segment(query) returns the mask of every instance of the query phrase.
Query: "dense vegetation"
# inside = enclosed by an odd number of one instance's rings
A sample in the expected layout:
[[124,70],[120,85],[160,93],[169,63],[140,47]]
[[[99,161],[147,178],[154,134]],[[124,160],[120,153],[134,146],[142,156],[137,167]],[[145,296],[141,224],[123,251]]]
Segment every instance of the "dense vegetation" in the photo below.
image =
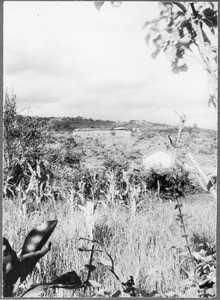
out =
[[[84,296],[117,297],[121,296],[140,297],[204,297],[208,298],[216,296],[216,234],[216,203],[211,203],[211,196],[200,189],[195,172],[186,168],[187,152],[191,151],[207,175],[217,171],[217,136],[215,131],[201,129],[195,124],[191,127],[184,127],[179,143],[177,136],[178,127],[132,120],[125,123],[80,118],[41,118],[18,115],[16,111],[16,97],[6,94],[4,106],[4,166],[3,175],[4,191],[3,214],[3,248],[4,252],[3,263],[4,295],[9,297],[18,296],[28,297],[45,296],[49,297]],[[208,103],[217,106],[217,4],[213,2],[184,3],[166,1],[161,4],[158,18],[145,22],[144,27],[147,31],[146,40],[147,44],[152,43],[156,49],[151,55],[154,59],[163,51],[171,62],[171,67],[174,73],[184,72],[188,69],[186,53],[196,54],[207,74],[211,89]],[[173,151],[177,151],[178,158],[172,169],[154,168],[146,170],[143,166],[142,156],[160,150]],[[119,126],[134,130],[131,135],[104,134],[104,130],[108,130]],[[82,135],[72,135],[72,131],[77,128],[88,128],[103,129]],[[95,6],[99,10],[105,1],[95,1]],[[110,1],[114,7],[120,5],[122,1]],[[49,237],[51,242],[46,246]]]
[[[20,295],[29,289],[32,284],[38,284],[38,292],[46,296],[69,296],[73,295],[88,296],[99,294],[103,296],[116,295],[178,297],[215,297],[215,274],[216,262],[215,239],[216,211],[209,194],[202,191],[194,174],[189,172],[180,164],[168,170],[158,169],[144,170],[142,156],[159,149],[172,151],[170,140],[175,141],[177,128],[158,124],[136,124],[140,131],[130,136],[121,137],[109,135],[104,136],[101,131],[87,136],[72,135],[72,131],[54,129],[54,119],[18,116],[16,112],[16,97],[6,95],[4,110],[4,174],[3,231],[6,238],[17,252],[21,248],[28,233],[31,229],[48,220],[58,220],[57,226],[53,225],[53,230],[48,229],[51,235],[52,246],[50,251],[34,266],[39,259],[32,262],[30,275],[24,277],[14,295]],[[202,130],[196,127],[191,130],[183,130],[178,156],[182,161],[186,159],[186,151],[191,151],[207,173],[216,168],[216,131]],[[78,285],[70,289],[54,287],[55,282],[67,286],[70,275],[73,276],[73,271],[78,275]],[[61,283],[59,276],[68,271],[72,272],[66,277],[66,282]],[[73,125],[74,119],[68,118],[68,122]],[[49,282],[53,282],[53,288],[49,288]],[[94,255],[91,260],[91,251]]]

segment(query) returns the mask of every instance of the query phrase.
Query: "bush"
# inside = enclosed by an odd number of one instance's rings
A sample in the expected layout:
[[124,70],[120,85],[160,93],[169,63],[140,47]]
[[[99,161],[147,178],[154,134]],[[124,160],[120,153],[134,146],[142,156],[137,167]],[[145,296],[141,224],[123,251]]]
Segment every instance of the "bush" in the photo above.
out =
[[129,164],[127,160],[121,155],[115,156],[111,155],[113,156],[106,156],[103,165],[107,170],[114,171],[128,170],[129,166]]
[[156,168],[152,168],[148,171],[144,177],[144,181],[146,184],[146,188],[150,190],[156,191],[165,199],[175,199],[173,198],[184,196],[184,194],[194,187],[189,178],[189,172],[184,169],[181,165],[176,165],[175,167],[171,168],[162,168],[158,169]]
[[20,185],[20,190],[23,186],[24,191],[29,186],[30,187],[31,180],[36,182],[37,186],[40,186],[45,179],[46,173],[50,171],[49,165],[47,165],[44,158],[45,154],[45,149],[49,135],[50,137],[49,129],[45,121],[41,121],[36,117],[18,115],[16,109],[16,95],[10,95],[6,92],[5,96],[4,107],[4,115],[3,119],[4,127],[4,169],[3,176],[6,195],[11,197],[16,196],[19,183]]

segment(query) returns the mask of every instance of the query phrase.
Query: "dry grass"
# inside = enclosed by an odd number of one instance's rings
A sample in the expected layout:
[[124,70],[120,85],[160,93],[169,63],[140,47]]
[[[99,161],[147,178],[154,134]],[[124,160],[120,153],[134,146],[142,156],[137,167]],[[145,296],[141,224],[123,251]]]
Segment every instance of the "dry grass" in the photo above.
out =
[[[179,290],[182,277],[180,252],[186,250],[184,238],[181,237],[182,232],[176,220],[177,211],[174,209],[175,203],[168,202],[164,203],[149,202],[142,211],[138,212],[133,217],[128,209],[121,206],[110,208],[98,207],[95,216],[94,238],[98,239],[104,243],[106,248],[113,258],[119,274],[126,281],[130,275],[134,276],[136,286],[150,292],[154,290],[165,292],[172,290]],[[77,251],[82,245],[81,237],[89,237],[83,213],[70,201],[60,202],[51,201],[40,204],[39,210],[35,210],[29,214],[22,213],[11,200],[6,199],[3,205],[4,218],[3,223],[4,235],[10,242],[13,248],[18,252],[21,248],[25,237],[31,229],[44,220],[58,219],[58,224],[50,239],[52,243],[52,249],[40,262],[41,271],[35,270],[33,279],[35,283],[42,281],[48,281],[54,277],[67,271],[74,270],[85,279],[87,272],[84,266],[90,258],[87,253]],[[208,194],[203,197],[188,198],[184,200],[183,211],[186,215],[187,230],[192,246],[195,246],[196,239],[203,238],[210,242],[215,241],[216,211]],[[118,286],[113,275],[103,268],[98,267],[91,277],[102,284],[104,288],[112,292],[116,291]],[[71,297],[71,292],[64,290],[61,294],[56,291],[50,291],[46,296]],[[88,291],[88,296],[92,296],[92,289]],[[84,242],[83,246],[92,247],[90,245]]]

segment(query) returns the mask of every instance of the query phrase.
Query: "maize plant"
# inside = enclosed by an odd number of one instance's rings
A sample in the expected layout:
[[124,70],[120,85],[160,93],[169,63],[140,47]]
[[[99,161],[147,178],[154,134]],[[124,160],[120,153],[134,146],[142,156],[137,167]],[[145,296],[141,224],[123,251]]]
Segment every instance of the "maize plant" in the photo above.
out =
[[46,243],[55,228],[57,224],[57,220],[48,221],[35,228],[30,231],[25,240],[21,250],[18,254],[12,248],[8,240],[4,236],[3,241],[3,297],[13,297],[15,296],[20,284],[26,279],[27,275],[32,272],[36,264],[51,248],[51,242],[43,250],[42,248]]

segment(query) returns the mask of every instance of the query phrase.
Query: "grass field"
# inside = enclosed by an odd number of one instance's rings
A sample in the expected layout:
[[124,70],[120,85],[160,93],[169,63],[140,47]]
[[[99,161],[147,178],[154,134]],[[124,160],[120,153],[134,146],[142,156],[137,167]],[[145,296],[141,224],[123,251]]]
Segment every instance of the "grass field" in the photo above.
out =
[[[190,176],[196,186],[189,191],[185,198],[180,198],[182,205],[181,211],[183,215],[184,225],[177,220],[179,212],[175,207],[177,202],[171,199],[163,200],[156,192],[146,191],[140,175],[136,184],[128,184],[128,178],[135,172],[143,175],[142,156],[158,150],[167,150],[169,145],[166,134],[156,133],[145,133],[135,136],[120,137],[108,135],[104,137],[102,135],[83,137],[77,136],[73,138],[71,133],[58,133],[52,132],[48,141],[44,147],[46,155],[44,159],[45,166],[53,171],[54,179],[40,195],[37,189],[37,176],[28,192],[24,184],[23,189],[17,190],[17,195],[12,198],[5,196],[3,204],[3,234],[9,240],[12,247],[16,252],[20,250],[28,233],[36,226],[47,220],[58,220],[58,224],[50,238],[53,247],[39,262],[34,270],[20,286],[17,295],[19,296],[33,284],[49,282],[61,274],[74,270],[84,282],[89,274],[84,265],[89,264],[90,253],[77,250],[83,247],[91,249],[93,243],[79,238],[92,238],[101,242],[103,246],[94,244],[100,251],[104,249],[110,254],[114,262],[115,272],[123,283],[133,276],[136,290],[140,291],[140,295],[147,296],[154,292],[161,296],[170,295],[183,296],[189,287],[185,282],[189,277],[195,266],[190,258],[184,231],[185,228],[191,252],[198,256],[199,251],[215,244],[216,224],[216,205],[209,194],[201,191],[194,175]],[[64,289],[49,289],[42,295],[50,297],[93,296],[104,291],[112,295],[121,288],[121,284],[111,272],[100,262],[107,259],[105,252],[96,252],[94,259],[96,269],[92,273],[90,279],[98,282],[100,286],[87,288],[86,293],[81,290],[76,291]],[[186,153],[190,150],[208,175],[213,173],[216,167],[216,149],[212,137],[197,135],[188,146],[179,149],[178,156],[183,160],[187,158]],[[91,201],[95,202],[96,209],[90,217],[79,207]],[[130,187],[124,201],[123,179]],[[114,164],[124,170],[119,175],[112,169]]]
[[[115,207],[106,209],[102,207],[97,208],[95,215],[95,224],[93,230],[93,237],[103,242],[106,248],[113,258],[120,277],[125,281],[132,275],[135,282],[135,286],[147,292],[157,291],[163,293],[174,290],[178,293],[181,289],[181,283],[186,276],[184,272],[184,262],[181,254],[186,251],[186,245],[181,229],[176,220],[177,212],[174,208],[175,204],[170,202],[153,204],[149,202],[143,210],[136,213],[135,218],[127,208]],[[89,237],[84,215],[71,201],[61,202],[49,202],[41,206],[41,210],[35,211],[29,215],[21,213],[10,199],[4,206],[4,234],[10,241],[15,250],[19,251],[24,241],[25,237],[32,228],[46,220],[58,219],[58,225],[51,238],[52,250],[40,261],[40,270],[35,270],[32,280],[27,280],[26,289],[32,283],[47,281],[70,270],[74,270],[83,277],[86,277],[87,272],[84,266],[89,260],[88,254],[77,251],[83,245],[91,247],[87,242],[80,241],[79,237]],[[215,242],[216,215],[215,206],[211,204],[212,200],[207,194],[200,197],[188,198],[184,201],[183,210],[187,225],[187,231],[192,249],[196,250],[201,242],[206,241],[210,243]],[[91,278],[101,283],[103,288],[112,293],[120,287],[114,277],[109,271],[99,266]],[[62,296],[68,297],[72,294],[67,290],[49,292],[48,296]],[[88,292],[88,297],[98,291],[91,288]]]

